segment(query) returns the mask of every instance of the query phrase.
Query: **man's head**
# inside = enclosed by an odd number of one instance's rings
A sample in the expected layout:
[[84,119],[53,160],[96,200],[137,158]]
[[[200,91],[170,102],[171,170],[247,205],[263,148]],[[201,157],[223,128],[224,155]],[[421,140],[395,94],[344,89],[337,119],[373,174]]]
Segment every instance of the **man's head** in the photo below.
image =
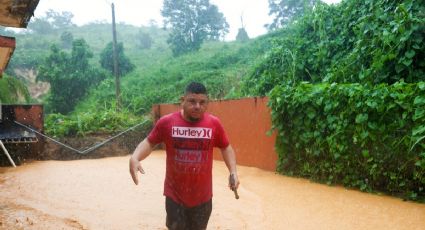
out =
[[204,85],[200,83],[196,82],[192,82],[186,87],[184,96],[181,97],[181,104],[183,108],[183,115],[184,119],[188,121],[193,122],[199,121],[202,117],[207,108],[208,102],[208,98],[207,91]]
[[185,95],[188,94],[203,94],[207,95],[207,90],[205,86],[201,83],[195,82],[191,82],[191,83],[187,85],[185,91]]

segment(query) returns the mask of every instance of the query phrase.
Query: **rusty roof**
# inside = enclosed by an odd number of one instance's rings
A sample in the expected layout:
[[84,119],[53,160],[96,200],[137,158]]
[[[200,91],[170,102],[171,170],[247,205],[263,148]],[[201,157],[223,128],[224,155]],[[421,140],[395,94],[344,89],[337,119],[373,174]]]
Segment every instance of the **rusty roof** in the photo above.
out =
[[16,43],[15,38],[13,37],[1,36],[0,34],[0,79],[1,77],[3,72],[7,66],[12,55],[15,49]]
[[[40,0],[0,0],[0,25],[7,27],[26,28]],[[14,51],[16,44],[15,38],[11,37],[1,36],[0,34],[0,79],[3,72],[7,66],[12,55]]]
[[7,27],[26,28],[28,23],[33,15],[34,12],[40,0],[0,0],[0,25]]

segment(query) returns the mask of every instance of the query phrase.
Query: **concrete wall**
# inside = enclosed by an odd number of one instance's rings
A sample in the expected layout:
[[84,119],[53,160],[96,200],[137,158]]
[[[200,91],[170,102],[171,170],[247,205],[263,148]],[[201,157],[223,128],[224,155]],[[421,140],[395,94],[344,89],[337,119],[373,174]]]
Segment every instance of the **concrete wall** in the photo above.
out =
[[[236,150],[237,161],[238,165],[251,166],[271,171],[275,171],[276,167],[277,157],[274,147],[276,136],[275,134],[269,135],[265,134],[271,129],[271,121],[270,110],[267,106],[267,98],[243,98],[245,99],[232,100],[212,101],[209,103],[207,112],[219,117],[225,129],[232,146]],[[152,111],[155,119],[181,109],[179,104],[160,104],[154,106]],[[219,150],[214,150],[214,159],[219,160],[223,160]]]

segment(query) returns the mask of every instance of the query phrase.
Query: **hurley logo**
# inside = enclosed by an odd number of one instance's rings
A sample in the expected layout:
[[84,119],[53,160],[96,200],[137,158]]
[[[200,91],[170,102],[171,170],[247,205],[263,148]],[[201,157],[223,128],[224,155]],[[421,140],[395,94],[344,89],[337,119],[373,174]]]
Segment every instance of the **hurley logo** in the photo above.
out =
[[211,139],[212,135],[212,129],[210,128],[189,127],[183,127],[173,126],[172,129],[172,137],[187,138],[196,138]]

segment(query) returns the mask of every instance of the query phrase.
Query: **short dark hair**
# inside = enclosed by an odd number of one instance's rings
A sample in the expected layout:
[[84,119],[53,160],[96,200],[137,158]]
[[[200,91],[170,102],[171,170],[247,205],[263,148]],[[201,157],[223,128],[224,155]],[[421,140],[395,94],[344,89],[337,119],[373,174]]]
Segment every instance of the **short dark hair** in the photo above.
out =
[[185,90],[185,94],[191,94],[189,93],[198,94],[203,94],[207,95],[207,90],[205,86],[201,83],[197,82],[191,82],[191,83],[187,85]]

